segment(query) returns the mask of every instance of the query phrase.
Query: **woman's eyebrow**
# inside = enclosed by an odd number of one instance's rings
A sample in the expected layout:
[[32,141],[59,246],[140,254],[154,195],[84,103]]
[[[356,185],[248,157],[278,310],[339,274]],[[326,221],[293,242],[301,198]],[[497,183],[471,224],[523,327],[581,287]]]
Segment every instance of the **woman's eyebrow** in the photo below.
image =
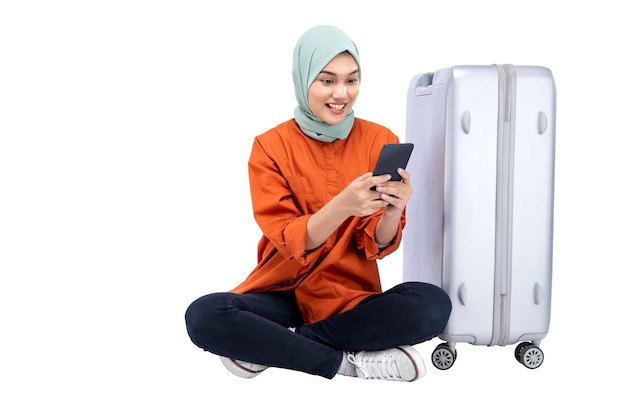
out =
[[[325,74],[333,76],[337,76],[337,74],[330,71],[324,70],[323,70],[319,73],[321,74]],[[355,69],[355,70],[348,74],[349,75],[353,75],[357,73],[358,73],[358,69]]]

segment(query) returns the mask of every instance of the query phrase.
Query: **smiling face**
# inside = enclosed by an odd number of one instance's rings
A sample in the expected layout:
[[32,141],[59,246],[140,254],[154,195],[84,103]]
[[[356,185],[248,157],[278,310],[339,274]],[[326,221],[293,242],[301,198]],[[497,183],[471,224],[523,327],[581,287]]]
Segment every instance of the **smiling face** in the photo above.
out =
[[358,66],[355,60],[350,53],[344,52],[339,54],[328,63],[312,83],[308,91],[308,101],[309,107],[315,116],[324,122],[330,124],[337,124],[344,120],[345,116],[352,108],[359,92],[359,77]]

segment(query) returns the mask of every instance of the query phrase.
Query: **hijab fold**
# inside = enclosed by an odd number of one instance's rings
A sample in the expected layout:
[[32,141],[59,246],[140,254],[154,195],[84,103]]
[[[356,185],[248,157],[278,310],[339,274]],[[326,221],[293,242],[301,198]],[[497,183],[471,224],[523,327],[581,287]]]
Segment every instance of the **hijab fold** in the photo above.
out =
[[337,124],[327,124],[314,115],[308,104],[308,92],[309,88],[318,75],[331,60],[340,53],[347,51],[353,56],[359,68],[359,76],[361,72],[359,57],[357,48],[353,41],[339,28],[328,25],[322,25],[311,28],[302,35],[298,41],[294,50],[292,73],[295,89],[297,105],[294,112],[296,121],[302,131],[308,136],[314,139],[325,142],[332,142],[338,139],[345,139],[352,128],[354,121],[354,112],[351,108],[343,121]]

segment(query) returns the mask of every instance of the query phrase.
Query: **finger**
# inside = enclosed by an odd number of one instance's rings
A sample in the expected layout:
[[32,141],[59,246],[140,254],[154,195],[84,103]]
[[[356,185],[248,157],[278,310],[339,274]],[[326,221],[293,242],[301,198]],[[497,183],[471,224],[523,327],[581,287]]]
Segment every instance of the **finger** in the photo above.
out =
[[391,206],[398,207],[399,204],[401,204],[401,200],[394,196],[389,194],[381,194],[380,200],[383,202],[383,206]]
[[370,189],[372,190],[376,190],[376,187],[381,184],[385,183],[391,180],[391,175],[389,174],[385,174],[383,175],[375,176],[371,177],[370,185]]
[[402,180],[402,182],[409,184],[410,184],[410,173],[404,169],[400,168],[399,167],[397,171],[400,176],[401,176]]
[[389,181],[383,184],[382,184],[377,187],[377,191],[383,193],[394,196],[399,198],[403,198],[408,195],[410,189],[410,185],[400,181]]
[[356,182],[360,182],[365,181],[373,176],[371,172],[366,172],[355,179]]
[[386,204],[386,205],[395,207],[401,210],[405,208],[406,206],[406,200],[403,199],[399,197],[389,194],[381,194],[381,200],[383,200]]

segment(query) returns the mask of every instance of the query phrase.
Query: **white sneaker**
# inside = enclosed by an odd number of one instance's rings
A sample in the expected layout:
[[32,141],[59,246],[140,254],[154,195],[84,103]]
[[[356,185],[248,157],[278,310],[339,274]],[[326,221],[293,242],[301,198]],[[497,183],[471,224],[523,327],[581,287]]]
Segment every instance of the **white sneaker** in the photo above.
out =
[[252,378],[256,376],[263,371],[268,368],[268,366],[260,365],[238,360],[220,356],[221,361],[228,370],[235,375],[244,378]]
[[355,354],[348,354],[348,361],[355,365],[357,376],[364,379],[376,379],[394,381],[404,381],[411,382],[421,378],[426,374],[426,367],[423,359],[417,351],[412,346],[404,346],[400,347],[379,351],[362,351]]

